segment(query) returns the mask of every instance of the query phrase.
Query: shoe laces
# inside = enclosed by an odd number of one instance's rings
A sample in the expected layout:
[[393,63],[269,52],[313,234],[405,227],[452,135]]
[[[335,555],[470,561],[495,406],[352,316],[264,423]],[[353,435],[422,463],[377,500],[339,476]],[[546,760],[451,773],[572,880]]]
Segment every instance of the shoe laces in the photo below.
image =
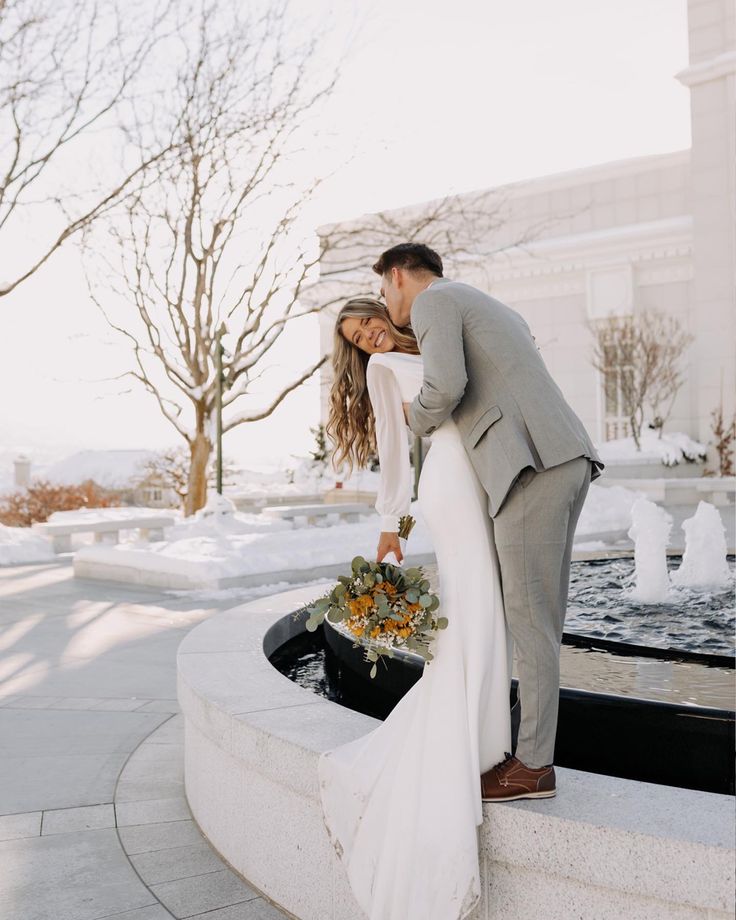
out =
[[497,764],[493,767],[494,771],[500,776],[501,774],[506,768],[509,762],[514,759],[512,754],[509,752],[505,752],[504,760]]

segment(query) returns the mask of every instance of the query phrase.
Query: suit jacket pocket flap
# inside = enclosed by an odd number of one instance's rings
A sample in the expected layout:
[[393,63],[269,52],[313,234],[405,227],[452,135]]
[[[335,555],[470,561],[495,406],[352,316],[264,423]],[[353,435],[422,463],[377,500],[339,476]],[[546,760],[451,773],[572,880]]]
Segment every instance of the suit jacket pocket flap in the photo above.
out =
[[482,413],[473,425],[468,435],[467,441],[470,447],[475,447],[486,430],[502,416],[502,411],[498,405],[494,405]]

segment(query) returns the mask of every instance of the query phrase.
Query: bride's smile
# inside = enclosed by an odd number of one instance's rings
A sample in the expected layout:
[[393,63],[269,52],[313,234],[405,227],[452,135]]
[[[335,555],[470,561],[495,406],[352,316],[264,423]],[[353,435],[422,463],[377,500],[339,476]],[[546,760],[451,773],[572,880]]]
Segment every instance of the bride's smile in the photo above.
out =
[[341,324],[341,332],[345,339],[355,346],[368,354],[389,352],[395,348],[396,344],[391,334],[386,321],[378,316],[366,316],[360,317],[352,316],[344,319]]

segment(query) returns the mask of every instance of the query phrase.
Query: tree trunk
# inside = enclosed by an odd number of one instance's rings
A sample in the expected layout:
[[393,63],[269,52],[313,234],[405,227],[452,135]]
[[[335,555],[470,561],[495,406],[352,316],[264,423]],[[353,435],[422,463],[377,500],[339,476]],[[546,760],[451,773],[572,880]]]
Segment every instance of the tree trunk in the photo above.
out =
[[629,419],[632,435],[637,452],[641,451],[641,445],[640,441],[641,427],[636,411],[631,414]]
[[191,459],[189,473],[187,493],[184,506],[185,516],[190,516],[205,505],[207,497],[207,468],[212,448],[212,443],[203,431],[197,431],[194,440],[190,442],[190,453]]

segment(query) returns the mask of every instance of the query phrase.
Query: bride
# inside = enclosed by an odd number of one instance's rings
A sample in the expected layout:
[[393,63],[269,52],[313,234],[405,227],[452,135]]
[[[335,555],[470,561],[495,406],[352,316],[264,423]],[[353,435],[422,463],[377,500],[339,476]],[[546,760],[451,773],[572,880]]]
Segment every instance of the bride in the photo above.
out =
[[[486,507],[487,496],[474,471],[451,415],[434,432],[418,486],[418,504],[437,556],[441,614],[450,620],[447,629],[439,631],[431,649],[434,657],[418,680],[379,726],[362,737],[323,753],[319,760],[319,780],[324,822],[333,846],[344,865],[354,896],[370,920],[462,920],[480,901],[478,829],[483,821],[480,776],[511,751],[510,692],[512,640],[506,626],[497,557]],[[400,564],[404,557],[397,533],[399,517],[409,513],[413,482],[403,405],[416,397],[423,380],[422,360],[411,328],[396,328],[382,303],[363,296],[346,302],[336,320],[333,359],[334,374],[327,431],[335,445],[335,463],[363,466],[376,447],[381,471],[376,508],[382,518],[377,561],[392,553]]]

